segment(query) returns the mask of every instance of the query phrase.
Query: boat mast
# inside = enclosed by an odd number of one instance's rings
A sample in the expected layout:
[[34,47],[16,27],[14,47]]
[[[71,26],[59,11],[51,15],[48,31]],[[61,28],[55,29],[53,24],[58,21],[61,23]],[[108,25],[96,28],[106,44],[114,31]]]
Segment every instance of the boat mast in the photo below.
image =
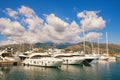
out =
[[30,43],[30,51],[34,50],[33,49],[33,45],[34,44]]
[[107,56],[108,54],[108,35],[106,31],[106,46]]
[[83,42],[84,50],[84,56],[85,54],[85,50],[86,52],[85,47],[85,34],[84,25],[83,27],[83,31],[84,43]]
[[98,55],[99,53],[99,38],[97,39],[98,45]]
[[19,50],[17,51],[21,52],[21,42],[19,42]]
[[19,52],[23,52],[23,42],[21,40],[19,43]]
[[92,50],[91,51],[93,55],[93,42],[90,41],[91,43]]

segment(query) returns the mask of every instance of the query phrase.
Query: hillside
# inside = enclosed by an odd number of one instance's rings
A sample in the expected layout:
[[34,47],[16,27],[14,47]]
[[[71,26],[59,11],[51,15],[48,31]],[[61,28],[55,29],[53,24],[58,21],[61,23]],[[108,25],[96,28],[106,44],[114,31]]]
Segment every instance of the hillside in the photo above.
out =
[[[65,43],[67,44],[60,44],[46,43],[37,43],[33,45],[27,44],[17,45],[19,44],[8,45],[0,46],[0,50],[4,50],[5,48],[10,47],[14,49],[14,51],[23,51],[21,52],[29,50],[33,48],[39,48],[39,51],[43,51],[42,52],[47,49],[50,48],[54,48],[65,49],[65,51],[75,51],[73,52],[78,51],[83,51],[84,49],[83,42],[75,44]],[[86,42],[86,44],[85,42],[86,46],[85,50],[86,48],[86,53],[91,53],[92,51],[96,53],[98,53],[98,44],[96,43]],[[109,54],[118,54],[120,51],[120,45],[112,44],[108,44],[109,52]],[[106,44],[102,43],[100,44],[99,45],[99,52],[102,53],[106,53]],[[93,48],[92,46],[93,44]]]
[[[98,44],[97,43],[85,42],[86,47],[85,45],[86,53],[91,53],[92,51],[96,53],[98,53]],[[120,52],[120,45],[112,44],[108,44],[109,55],[110,53],[111,55],[114,54],[119,54]],[[71,50],[74,51],[83,51],[84,49],[83,42],[81,43],[75,44],[70,46],[64,49],[67,51]],[[99,53],[102,53],[100,54],[105,53],[107,52],[106,49],[106,44],[102,43],[100,44],[99,45]],[[93,44],[93,48],[92,46]]]

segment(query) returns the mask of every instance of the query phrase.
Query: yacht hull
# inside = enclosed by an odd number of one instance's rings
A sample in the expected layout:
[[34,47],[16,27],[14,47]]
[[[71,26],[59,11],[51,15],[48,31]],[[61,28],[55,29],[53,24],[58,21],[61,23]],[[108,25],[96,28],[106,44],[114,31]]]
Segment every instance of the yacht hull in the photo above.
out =
[[82,63],[83,61],[83,59],[76,58],[72,57],[74,58],[62,58],[63,60],[63,64],[66,65],[78,65]]
[[23,64],[28,65],[35,66],[48,67],[57,67],[61,66],[63,61],[61,60],[49,59],[45,58],[47,59],[28,59],[24,61],[23,60]]

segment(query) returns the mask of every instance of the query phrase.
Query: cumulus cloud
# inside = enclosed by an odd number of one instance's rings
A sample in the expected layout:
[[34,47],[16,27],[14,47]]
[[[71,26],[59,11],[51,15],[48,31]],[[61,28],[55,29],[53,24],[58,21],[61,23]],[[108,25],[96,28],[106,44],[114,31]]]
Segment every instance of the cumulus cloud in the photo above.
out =
[[19,13],[23,14],[25,17],[31,18],[35,16],[36,16],[36,15],[33,9],[30,8],[25,6],[20,6],[22,7],[18,8]]
[[13,10],[9,8],[6,8],[6,11],[9,16],[14,18],[17,19],[18,12]]
[[80,28],[80,26],[74,21],[70,23],[70,24],[64,21],[58,17],[53,14],[48,15],[46,17],[47,25],[45,27],[45,31],[44,29],[45,33],[47,33],[52,39],[51,38],[52,42],[62,43],[63,42],[64,43],[68,41],[74,40],[76,36],[80,34],[82,31]]
[[0,45],[4,45],[13,44],[19,44],[15,41],[11,40],[6,40],[4,41],[0,41]]
[[104,28],[105,26],[105,20],[101,17],[100,17],[96,14],[99,12],[95,11],[82,11],[84,12],[79,12],[77,15],[77,17],[82,19],[80,22],[82,26],[83,29],[84,27],[84,30],[100,30]]
[[[22,6],[16,10],[13,10],[9,8],[6,8],[6,12],[9,16],[14,18],[16,17],[20,19],[21,20],[14,19],[14,20],[10,18],[0,18],[0,33],[5,36],[6,36],[8,40],[4,41],[1,41],[2,45],[4,42],[5,44],[12,43],[21,43],[19,42],[27,43],[31,43],[31,44],[39,42],[45,43],[44,42],[62,43],[71,42],[75,43],[78,42],[83,41],[83,37],[81,37],[83,30],[78,23],[74,20],[73,21],[68,23],[68,22],[63,20],[59,17],[58,17],[53,13],[49,14],[45,14],[44,19],[38,16],[34,10],[30,8],[25,6]],[[83,19],[80,22],[83,28],[83,26],[84,26],[86,30],[90,30],[103,29],[105,25],[105,21],[101,18],[103,17],[98,17],[96,13],[98,12],[90,11],[83,11],[78,14],[78,17]],[[97,38],[102,36],[102,34],[101,33],[91,32],[85,35],[86,40],[87,39],[89,39],[93,40]]]
[[[39,29],[40,31],[43,26],[43,19],[37,16],[34,10],[30,8],[25,6],[20,6],[22,7],[18,8],[18,12],[21,13],[19,14],[23,16],[22,22],[26,25],[25,26],[27,25],[29,33],[30,31],[33,32],[37,32]],[[24,19],[24,17],[25,17],[25,18]]]
[[64,32],[64,31],[69,24],[66,22],[65,22],[59,18],[54,15],[55,14],[51,14],[46,16],[46,20],[49,25],[53,26],[56,31],[60,32]]
[[0,18],[0,30],[1,34],[9,37],[12,36],[19,36],[23,34],[21,33],[23,33],[25,29],[24,28],[19,22],[15,21],[11,21],[10,19],[6,18]]
[[40,18],[36,16],[36,17],[31,18],[27,18],[24,20],[24,24],[25,23],[29,26],[27,26],[29,31],[31,31],[35,32],[36,30],[40,30],[43,26],[43,20]]
[[85,40],[94,40],[99,38],[102,37],[102,33],[93,32],[89,32],[89,33],[85,35]]
[[71,19],[67,17],[65,18],[67,21]]

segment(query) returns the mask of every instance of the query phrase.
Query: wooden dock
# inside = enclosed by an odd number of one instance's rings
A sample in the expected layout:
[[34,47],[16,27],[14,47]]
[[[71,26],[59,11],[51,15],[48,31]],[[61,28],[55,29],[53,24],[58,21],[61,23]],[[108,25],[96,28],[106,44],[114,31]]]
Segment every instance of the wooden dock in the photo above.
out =
[[14,66],[21,65],[21,61],[0,61],[0,67],[5,66]]

